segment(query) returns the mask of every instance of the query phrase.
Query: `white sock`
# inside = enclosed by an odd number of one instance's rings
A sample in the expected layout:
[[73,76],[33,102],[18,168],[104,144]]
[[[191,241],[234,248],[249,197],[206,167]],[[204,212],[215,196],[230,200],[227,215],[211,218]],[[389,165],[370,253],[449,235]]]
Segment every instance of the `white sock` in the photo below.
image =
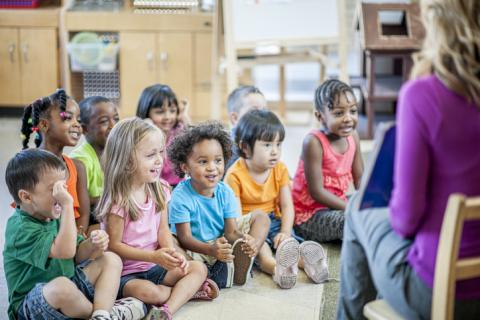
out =
[[93,312],[91,317],[94,318],[96,316],[101,316],[105,318],[106,319],[111,319],[111,316],[109,312],[105,310],[96,310]]

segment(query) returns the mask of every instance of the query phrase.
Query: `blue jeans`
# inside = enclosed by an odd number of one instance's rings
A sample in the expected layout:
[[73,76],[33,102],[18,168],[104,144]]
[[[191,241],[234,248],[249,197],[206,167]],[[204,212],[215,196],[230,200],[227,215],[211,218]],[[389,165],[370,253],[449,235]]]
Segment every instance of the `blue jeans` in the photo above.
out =
[[[407,319],[430,319],[432,298],[432,290],[416,274],[407,260],[407,256],[412,240],[401,238],[392,228],[389,221],[389,208],[375,208],[362,210],[358,212],[351,212],[352,202],[359,201],[357,193],[350,200],[345,213],[345,225],[341,256],[341,277],[339,299],[337,307],[337,319],[363,319],[363,306],[378,297],[386,300],[395,311]],[[466,300],[455,302],[455,319],[478,319],[480,315],[480,305],[478,301]]]
[[[274,215],[274,213],[270,213],[269,215],[270,221],[270,227],[266,238],[266,242],[268,243],[271,248],[273,248],[273,242],[274,238],[281,230],[281,220],[276,218]],[[292,238],[296,239],[300,243],[304,241],[304,239],[296,234],[293,228],[292,227],[291,236]]]
[[[48,283],[38,283],[27,295],[19,308],[17,316],[18,320],[36,319],[43,320],[63,320],[70,319],[52,307],[48,303],[43,295],[43,287]],[[95,291],[93,286],[86,277],[82,269],[89,264],[90,260],[87,260],[76,266],[74,276],[70,279],[85,296],[89,301],[93,302],[94,294]]]

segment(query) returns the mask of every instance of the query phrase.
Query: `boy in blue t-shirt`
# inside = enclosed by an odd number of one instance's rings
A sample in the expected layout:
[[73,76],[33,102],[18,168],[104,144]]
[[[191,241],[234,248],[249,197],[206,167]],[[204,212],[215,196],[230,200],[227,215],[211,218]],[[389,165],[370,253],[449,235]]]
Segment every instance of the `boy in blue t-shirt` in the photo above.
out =
[[260,212],[255,212],[239,217],[240,207],[231,188],[222,182],[225,163],[231,155],[231,141],[229,135],[219,123],[212,122],[189,128],[177,137],[168,148],[168,157],[175,167],[177,175],[182,177],[186,174],[190,177],[181,183],[174,189],[169,206],[169,223],[173,225],[171,230],[176,234],[180,244],[194,260],[199,260],[205,262],[209,270],[209,278],[215,281],[220,288],[230,287],[234,283],[241,286],[245,283],[255,257],[265,241],[270,222],[267,216]]
[[60,159],[50,152],[39,149],[31,149],[19,152],[9,161],[6,171],[6,184],[17,205],[15,212],[9,219],[6,227],[4,255],[4,267],[9,293],[9,303],[8,314],[10,319],[66,319],[71,318],[110,319],[113,315],[120,319],[139,319],[145,315],[144,304],[135,299],[127,298],[114,304],[118,289],[122,264],[118,256],[110,252],[104,252],[108,247],[109,240],[105,231],[97,230],[86,240],[77,234],[73,208],[73,200],[66,188],[66,167]]

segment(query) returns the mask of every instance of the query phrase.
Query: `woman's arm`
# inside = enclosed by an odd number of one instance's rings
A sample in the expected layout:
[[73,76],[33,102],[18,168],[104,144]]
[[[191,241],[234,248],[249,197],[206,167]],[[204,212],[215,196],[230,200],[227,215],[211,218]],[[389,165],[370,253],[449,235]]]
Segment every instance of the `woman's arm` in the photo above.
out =
[[314,200],[332,209],[345,210],[346,204],[342,199],[336,196],[324,188],[323,183],[323,174],[322,170],[323,150],[320,141],[311,135],[307,135],[306,139],[304,140],[302,152],[304,161],[304,170],[309,193]]
[[352,173],[354,185],[357,190],[359,189],[362,175],[363,174],[364,166],[361,152],[360,141],[357,131],[354,131],[353,135],[352,135],[354,139],[356,147],[356,150],[352,166]]

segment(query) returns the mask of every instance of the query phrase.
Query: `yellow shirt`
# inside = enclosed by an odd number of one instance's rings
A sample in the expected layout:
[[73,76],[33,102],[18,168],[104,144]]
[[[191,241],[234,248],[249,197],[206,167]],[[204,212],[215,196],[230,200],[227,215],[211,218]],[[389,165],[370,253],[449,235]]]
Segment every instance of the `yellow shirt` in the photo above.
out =
[[274,211],[275,217],[280,218],[281,214],[279,206],[279,201],[280,191],[282,187],[289,184],[289,177],[287,168],[282,162],[278,162],[271,170],[269,175],[264,184],[257,183],[250,175],[244,159],[240,157],[229,169],[225,177],[225,181],[233,190],[236,196],[240,199],[242,208],[242,214],[244,215],[254,210],[259,209],[268,214]]

